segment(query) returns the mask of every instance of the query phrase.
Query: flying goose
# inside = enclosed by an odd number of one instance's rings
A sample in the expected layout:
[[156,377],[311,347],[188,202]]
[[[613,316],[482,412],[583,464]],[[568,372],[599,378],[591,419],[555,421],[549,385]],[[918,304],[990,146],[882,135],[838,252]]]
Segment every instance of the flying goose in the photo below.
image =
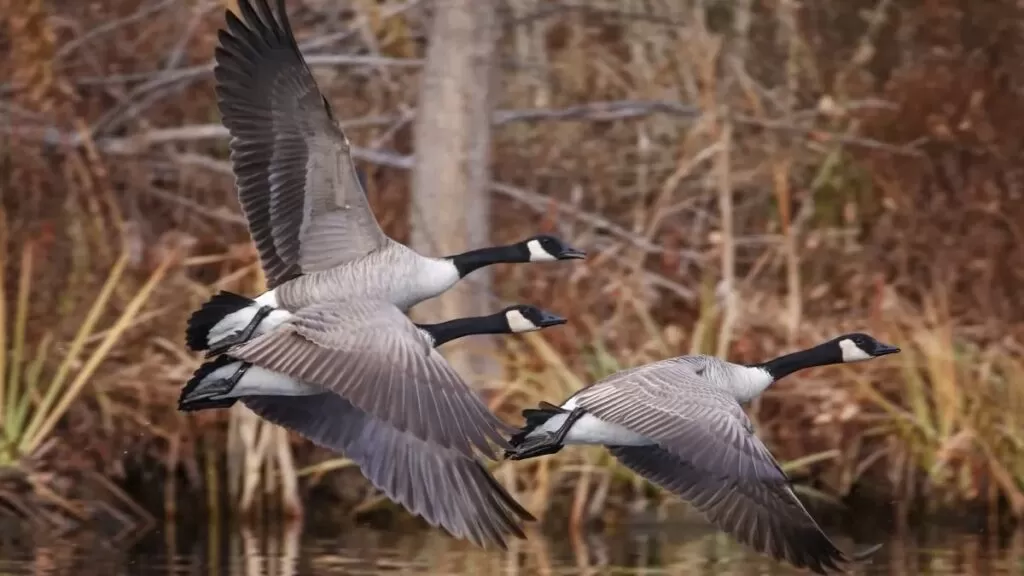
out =
[[[188,411],[227,407],[240,400],[262,418],[297,432],[317,444],[343,455],[357,463],[364,475],[387,496],[434,525],[482,546],[489,542],[504,547],[507,533],[523,537],[519,522],[533,519],[470,453],[464,433],[480,448],[496,420],[433,348],[470,334],[525,332],[566,323],[564,319],[533,306],[515,305],[489,316],[458,319],[437,324],[414,324],[391,303],[380,301],[339,302],[299,312],[292,322],[200,366],[182,391],[178,409]],[[314,386],[303,381],[312,375],[326,387]],[[302,336],[320,344],[298,342]],[[280,354],[273,353],[278,343],[283,344]],[[341,378],[330,375],[340,369]]]
[[[290,396],[322,393],[323,387],[303,383],[231,358],[230,354],[204,364],[196,373],[203,372],[204,378],[193,377],[182,390],[178,409],[189,411],[231,407],[239,398],[256,395]],[[548,311],[530,305],[516,304],[488,316],[466,317],[433,324],[419,323],[412,324],[420,331],[418,337],[428,341],[430,347],[437,347],[465,336],[484,334],[505,334],[529,332],[567,323],[565,319]],[[344,318],[348,310],[360,309],[371,315],[378,310],[386,311],[387,315],[373,328],[392,329],[389,323],[399,319],[393,315],[394,306],[381,300],[355,303],[336,302],[321,306],[334,308],[331,318]],[[227,306],[244,306],[253,299],[227,291],[222,291],[210,299],[212,303]],[[405,329],[410,322],[406,316],[404,321],[396,321],[395,325]],[[383,332],[368,332],[367,337],[385,337]],[[344,326],[352,326],[347,318]],[[217,363],[217,371],[209,368]]]
[[227,29],[219,30],[214,72],[219,110],[231,136],[230,155],[241,205],[260,258],[269,289],[250,306],[220,318],[204,315],[190,323],[189,348],[217,354],[273,327],[281,319],[273,313],[278,309],[291,312],[331,298],[373,297],[389,301],[403,311],[420,302],[443,293],[472,271],[496,263],[535,262],[585,258],[585,254],[551,235],[538,235],[511,245],[483,248],[443,258],[426,257],[384,235],[372,212],[350,155],[350,145],[298,48],[282,0],[277,0],[276,19],[266,0],[238,0],[241,17],[226,11]]
[[[753,399],[774,382],[797,371],[814,366],[860,361],[900,352],[898,347],[883,344],[867,334],[853,333],[760,364],[742,365],[703,355],[672,358],[617,372],[575,393],[560,406],[544,403],[537,409],[524,410],[525,426],[509,440],[515,449],[505,452],[508,459],[517,460],[555,453],[568,444],[605,445],[616,459],[631,470],[681,497],[703,513],[710,522],[756,550],[820,574],[850,560],[826,536],[793,493],[788,478],[755,432],[740,403]],[[877,550],[877,546],[852,556],[856,561]]]

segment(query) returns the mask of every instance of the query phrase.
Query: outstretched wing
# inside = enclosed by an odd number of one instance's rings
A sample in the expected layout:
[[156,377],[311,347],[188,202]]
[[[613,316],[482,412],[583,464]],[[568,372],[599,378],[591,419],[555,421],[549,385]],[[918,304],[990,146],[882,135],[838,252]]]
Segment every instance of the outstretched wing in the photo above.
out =
[[274,330],[228,350],[231,357],[323,387],[345,398],[358,408],[400,430],[422,439],[472,456],[474,447],[490,457],[496,457],[489,441],[504,449],[510,447],[501,433],[514,430],[490,412],[479,397],[432,345],[431,339],[394,305],[383,300],[354,300],[321,303],[299,310],[294,316]]
[[236,177],[239,197],[270,288],[300,274],[328,269],[382,247],[387,241],[372,212],[350,156],[350,146],[300,52],[287,18],[283,0],[278,0],[276,18],[266,0],[238,0],[241,18],[228,11],[226,15],[227,29],[219,31],[215,59],[216,94],[223,122],[231,134],[231,159]]
[[690,364],[672,358],[611,376],[577,393],[577,405],[601,419],[627,428],[656,442],[660,447],[712,475],[744,481],[749,480],[786,484],[788,479],[768,449],[755,434],[750,420],[735,399],[707,382]]
[[481,546],[492,543],[504,548],[508,536],[525,537],[520,524],[533,518],[490,474],[479,461],[448,448],[417,438],[365,413],[340,396],[328,393],[312,396],[274,397],[260,396],[244,398],[243,402],[256,413],[269,421],[298,432],[315,443],[343,455],[356,463],[362,472],[379,490],[414,514],[419,515],[432,525],[441,527],[456,537],[465,538]]

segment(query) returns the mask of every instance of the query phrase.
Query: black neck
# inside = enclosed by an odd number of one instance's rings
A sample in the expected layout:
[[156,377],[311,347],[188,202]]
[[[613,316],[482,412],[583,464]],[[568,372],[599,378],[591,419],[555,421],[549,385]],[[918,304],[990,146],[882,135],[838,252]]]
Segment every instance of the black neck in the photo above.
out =
[[433,339],[435,347],[459,338],[470,335],[485,334],[498,334],[510,332],[503,314],[495,314],[488,316],[461,318],[434,324],[416,324],[419,328],[428,332]]
[[459,273],[460,277],[464,277],[470,273],[480,268],[497,263],[516,263],[529,261],[529,254],[519,245],[506,245],[473,250],[450,257]]
[[763,363],[752,365],[764,369],[777,381],[795,372],[808,368],[825,365],[841,363],[842,357],[834,342],[828,342],[811,348],[780,356],[776,358]]

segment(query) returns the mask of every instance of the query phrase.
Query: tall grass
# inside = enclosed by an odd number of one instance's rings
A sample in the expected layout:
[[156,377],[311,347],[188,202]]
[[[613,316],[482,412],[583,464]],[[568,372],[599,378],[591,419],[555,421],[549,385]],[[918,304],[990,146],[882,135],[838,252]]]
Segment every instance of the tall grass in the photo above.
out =
[[[46,251],[38,239],[27,237],[19,250],[11,245],[7,215],[0,210],[0,304],[0,339],[5,353],[0,358],[0,433],[0,467],[20,471],[42,498],[77,517],[82,517],[80,506],[59,496],[47,483],[46,467],[39,467],[40,459],[58,431],[60,421],[88,387],[91,379],[127,331],[137,323],[142,308],[174,262],[170,256],[159,263],[120,311],[111,314],[111,298],[122,283],[129,258],[127,247],[123,249],[95,294],[88,285],[69,282],[58,300],[89,304],[82,319],[82,310],[72,310],[72,317],[79,323],[69,342],[61,341],[62,318],[55,318],[58,324],[29,331],[29,320],[33,310],[41,307],[35,295],[44,291],[36,283],[40,276],[60,276],[45,258]],[[16,285],[15,294],[7,296],[5,286]],[[16,282],[7,282],[7,275],[14,275]],[[100,321],[112,318],[105,328]],[[9,310],[6,303],[12,301],[15,305]],[[30,509],[24,502],[19,508]],[[20,252],[20,259],[11,257]],[[9,312],[12,322],[6,321]]]
[[895,486],[904,496],[924,495],[929,508],[940,509],[966,499],[998,507],[1002,498],[1016,517],[1024,513],[1024,478],[1021,474],[1024,457],[1019,409],[1024,401],[1024,367],[1018,357],[997,345],[982,347],[958,335],[943,294],[925,300],[921,310],[904,310],[899,317],[902,321],[891,326],[894,338],[905,344],[898,384],[876,389],[863,382],[864,396],[880,411],[878,424],[864,431],[866,436],[890,437],[895,440],[890,457],[893,461],[906,463],[901,469],[894,469]]

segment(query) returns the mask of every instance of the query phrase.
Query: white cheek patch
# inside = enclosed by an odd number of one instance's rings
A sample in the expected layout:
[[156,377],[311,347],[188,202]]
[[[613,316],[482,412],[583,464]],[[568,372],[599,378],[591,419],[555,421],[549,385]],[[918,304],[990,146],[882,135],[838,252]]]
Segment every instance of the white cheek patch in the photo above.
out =
[[843,362],[856,362],[871,359],[870,355],[859,347],[850,339],[844,339],[839,342]]
[[546,251],[545,251],[538,240],[531,240],[527,242],[527,247],[529,251],[531,262],[548,261],[553,261],[557,259]]
[[518,310],[509,310],[506,314],[506,320],[512,332],[516,333],[537,330],[538,328]]

